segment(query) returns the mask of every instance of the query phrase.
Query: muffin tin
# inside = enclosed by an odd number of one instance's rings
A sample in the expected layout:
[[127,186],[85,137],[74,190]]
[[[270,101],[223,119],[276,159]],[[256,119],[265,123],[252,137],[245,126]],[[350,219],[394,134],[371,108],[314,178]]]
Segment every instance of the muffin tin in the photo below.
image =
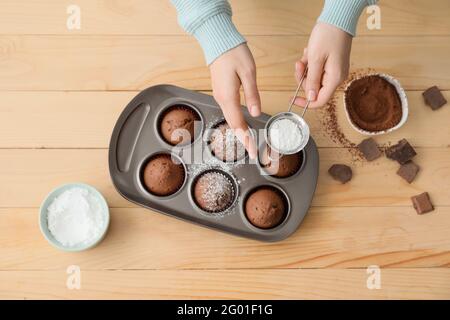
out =
[[[298,172],[287,178],[278,178],[268,175],[258,162],[250,162],[247,155],[243,160],[233,163],[225,163],[214,157],[208,145],[207,131],[223,119],[220,108],[211,96],[170,85],[158,85],[147,89],[138,94],[126,107],[120,116],[113,131],[109,149],[109,170],[114,185],[118,192],[126,199],[143,207],[171,216],[225,232],[262,241],[279,241],[288,237],[297,229],[307,213],[317,184],[319,155],[312,137],[302,152],[303,162]],[[171,154],[183,164],[186,174],[185,181],[178,191],[168,196],[157,196],[147,191],[142,181],[142,168],[152,156],[162,153]],[[193,197],[193,187],[197,177],[207,170],[221,171],[231,179],[235,188],[234,203],[222,214],[211,214],[198,207]],[[285,197],[288,210],[284,221],[272,229],[261,229],[254,226],[247,220],[244,210],[245,201],[250,193],[256,189],[264,186],[270,186],[279,190]],[[196,111],[201,118],[201,132],[192,143],[174,148],[161,137],[158,126],[160,117],[167,109],[175,105],[183,105]],[[251,128],[255,130],[263,129],[270,115],[264,114],[257,118],[251,117],[246,108],[242,107],[244,115]],[[258,150],[264,150],[265,142],[262,134],[257,134]]]

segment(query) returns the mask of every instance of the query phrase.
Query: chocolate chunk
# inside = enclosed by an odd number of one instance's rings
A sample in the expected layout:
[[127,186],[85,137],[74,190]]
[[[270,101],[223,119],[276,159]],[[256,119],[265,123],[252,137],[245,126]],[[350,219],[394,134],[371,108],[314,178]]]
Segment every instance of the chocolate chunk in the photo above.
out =
[[404,164],[398,169],[397,174],[407,181],[409,184],[413,181],[417,174],[420,169],[420,167],[412,161],[409,161]]
[[424,98],[426,104],[430,106],[432,110],[436,110],[440,108],[447,103],[447,101],[440,91],[437,86],[433,86],[428,89],[424,92],[422,94]]
[[413,158],[416,154],[415,150],[413,148],[408,142],[406,139],[401,139],[397,144],[386,149],[386,154],[387,158],[394,160],[395,160],[401,164],[404,164]]
[[432,204],[428,193],[424,191],[424,193],[411,197],[412,202],[414,207],[418,214],[423,214],[434,210],[434,208]]
[[362,141],[358,146],[359,149],[363,155],[368,161],[372,161],[380,157],[382,154],[377,144],[373,138],[367,138]]
[[352,178],[352,171],[350,167],[346,165],[340,164],[334,164],[329,168],[328,172],[335,180],[339,181],[344,184],[351,180]]

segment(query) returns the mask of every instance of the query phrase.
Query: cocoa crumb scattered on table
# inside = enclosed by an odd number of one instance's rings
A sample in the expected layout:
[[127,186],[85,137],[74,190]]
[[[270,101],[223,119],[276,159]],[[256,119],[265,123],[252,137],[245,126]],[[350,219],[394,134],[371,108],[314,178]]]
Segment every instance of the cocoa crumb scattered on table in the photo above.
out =
[[[360,162],[364,161],[364,157],[358,149],[357,144],[349,139],[344,133],[338,121],[337,111],[338,105],[338,98],[336,93],[330,100],[327,105],[320,110],[320,122],[325,134],[331,139],[331,141],[342,147],[346,148],[351,153],[351,162]],[[347,79],[339,86],[338,90],[344,90],[347,85],[353,80],[360,77],[371,74],[376,73],[375,69],[369,68],[364,69],[358,69],[351,72]],[[389,141],[388,143],[379,145],[381,151],[384,152],[384,150],[390,146]]]

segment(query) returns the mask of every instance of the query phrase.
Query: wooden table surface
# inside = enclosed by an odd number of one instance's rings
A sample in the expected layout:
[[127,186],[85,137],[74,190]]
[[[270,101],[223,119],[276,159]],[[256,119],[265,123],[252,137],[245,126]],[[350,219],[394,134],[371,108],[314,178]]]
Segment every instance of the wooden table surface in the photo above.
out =
[[[108,143],[114,123],[127,102],[141,90],[154,84],[169,83],[196,90],[210,92],[210,79],[200,49],[195,40],[184,34],[176,22],[176,15],[168,0],[102,1],[80,0],[74,1],[81,9],[81,30],[67,30],[66,25],[68,1],[46,0],[0,0],[0,298],[66,298],[276,298],[450,298],[450,105],[434,112],[423,103],[421,91],[436,84],[450,100],[450,4],[449,0],[381,1],[382,30],[368,30],[365,22],[368,16],[363,12],[352,52],[351,70],[370,68],[393,75],[404,85],[410,104],[410,118],[403,128],[390,135],[376,138],[381,144],[407,138],[417,150],[416,162],[423,168],[411,186],[395,174],[398,165],[384,157],[372,163],[360,162],[353,163],[354,179],[344,186],[334,181],[325,172],[333,162],[351,163],[351,154],[326,134],[321,121],[324,111],[312,111],[306,114],[321,156],[319,182],[310,212],[299,230],[284,242],[267,244],[223,234],[142,209],[124,200],[113,188],[107,168]],[[264,111],[271,114],[285,109],[294,87],[293,66],[321,9],[321,1],[271,0],[232,0],[236,25],[246,37],[255,57]],[[92,184],[104,194],[111,208],[111,225],[106,238],[97,248],[81,253],[65,253],[52,248],[40,233],[38,223],[38,207],[48,192],[60,184],[77,181]],[[410,196],[428,191],[436,208],[434,212],[419,217],[411,206]],[[81,290],[71,290],[66,287],[67,268],[72,265],[81,267]],[[355,143],[363,137],[352,131],[343,117],[342,92],[337,92],[338,117],[345,133]],[[381,267],[381,289],[367,289],[367,267],[372,265]]]

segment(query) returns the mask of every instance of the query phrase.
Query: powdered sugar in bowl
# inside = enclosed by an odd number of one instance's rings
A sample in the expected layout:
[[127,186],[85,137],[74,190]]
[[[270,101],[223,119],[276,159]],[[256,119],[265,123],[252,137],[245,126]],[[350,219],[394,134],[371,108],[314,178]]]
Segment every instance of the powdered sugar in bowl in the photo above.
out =
[[310,134],[309,126],[302,117],[292,112],[282,112],[273,116],[267,121],[264,134],[267,143],[271,149],[283,155],[287,155],[294,154],[304,149],[309,140]]
[[108,206],[103,196],[94,187],[80,183],[72,183],[63,185],[55,189],[49,194],[41,205],[39,221],[41,230],[45,238],[55,247],[64,251],[81,251],[86,250],[95,246],[103,239],[108,229],[110,218]]

